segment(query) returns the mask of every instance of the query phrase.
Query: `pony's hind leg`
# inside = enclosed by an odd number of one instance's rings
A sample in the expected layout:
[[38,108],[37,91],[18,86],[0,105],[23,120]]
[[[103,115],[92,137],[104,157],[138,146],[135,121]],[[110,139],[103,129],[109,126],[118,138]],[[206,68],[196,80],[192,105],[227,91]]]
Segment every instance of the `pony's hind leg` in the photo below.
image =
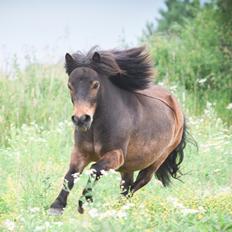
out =
[[150,166],[140,171],[136,179],[136,180],[132,186],[131,189],[132,194],[134,193],[147,184],[152,178],[155,171],[155,166],[153,165]]
[[134,173],[132,172],[120,172],[121,176],[121,180],[120,187],[122,191],[121,194],[125,196],[128,196],[129,192],[130,193],[132,185],[133,185],[134,179]]

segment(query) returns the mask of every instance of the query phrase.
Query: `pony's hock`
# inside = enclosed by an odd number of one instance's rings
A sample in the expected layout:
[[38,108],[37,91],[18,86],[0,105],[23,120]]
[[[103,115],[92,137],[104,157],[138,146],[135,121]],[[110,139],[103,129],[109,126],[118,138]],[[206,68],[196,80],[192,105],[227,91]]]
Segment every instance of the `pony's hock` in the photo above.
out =
[[[179,104],[174,96],[165,89],[152,83],[153,71],[149,56],[144,47],[130,49],[119,51],[120,50],[98,51],[91,49],[87,54],[77,53],[71,55],[67,53],[65,57],[65,68],[69,77],[68,84],[74,109],[72,120],[75,126],[74,133],[74,142],[69,169],[64,178],[66,186],[69,191],[62,189],[54,203],[51,205],[50,212],[56,215],[62,213],[67,203],[68,195],[74,184],[74,173],[81,173],[89,163],[95,162],[92,166],[95,170],[95,178],[90,176],[79,202],[79,212],[83,213],[83,206],[85,201],[92,201],[92,190],[95,183],[101,176],[102,172],[113,169],[121,173],[121,187],[125,196],[131,196],[150,181],[154,174],[166,186],[170,183],[170,177],[176,178],[179,168],[184,156],[185,138],[186,130],[184,116]],[[134,181],[134,173],[139,170],[138,175]]]

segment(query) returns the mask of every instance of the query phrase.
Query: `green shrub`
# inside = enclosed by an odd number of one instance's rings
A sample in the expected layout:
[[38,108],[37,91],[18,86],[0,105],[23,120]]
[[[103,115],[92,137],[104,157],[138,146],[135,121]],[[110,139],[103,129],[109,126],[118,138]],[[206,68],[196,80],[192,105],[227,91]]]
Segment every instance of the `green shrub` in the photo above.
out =
[[216,109],[220,116],[231,123],[231,111],[224,109],[232,100],[232,39],[231,35],[232,31],[232,23],[224,19],[220,9],[214,4],[210,4],[199,10],[195,18],[190,20],[186,20],[184,27],[174,23],[167,33],[156,33],[149,37],[146,41],[151,52],[157,72],[156,79],[157,83],[161,81],[169,85],[175,84],[187,90],[187,94],[193,98],[190,102],[194,101],[198,103],[192,112],[201,112],[207,101],[216,102]]

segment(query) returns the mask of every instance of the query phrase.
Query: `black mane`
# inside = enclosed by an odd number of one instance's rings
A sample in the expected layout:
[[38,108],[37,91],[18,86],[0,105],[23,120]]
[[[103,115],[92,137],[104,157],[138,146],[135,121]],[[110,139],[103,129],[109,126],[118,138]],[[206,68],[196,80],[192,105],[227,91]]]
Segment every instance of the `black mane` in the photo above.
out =
[[67,59],[65,65],[66,71],[69,75],[75,68],[82,67],[88,67],[93,69],[99,73],[108,76],[112,82],[117,86],[123,89],[130,91],[142,90],[147,88],[152,80],[153,72],[153,67],[148,53],[144,47],[140,47],[124,50],[96,51],[96,47],[94,47],[86,54],[78,52],[72,55],[73,60],[67,62]]

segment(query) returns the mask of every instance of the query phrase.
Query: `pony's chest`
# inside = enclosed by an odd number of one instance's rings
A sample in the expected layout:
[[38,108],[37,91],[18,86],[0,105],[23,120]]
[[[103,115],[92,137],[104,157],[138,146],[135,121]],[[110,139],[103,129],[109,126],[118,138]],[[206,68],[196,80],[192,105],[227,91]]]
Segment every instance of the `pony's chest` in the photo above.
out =
[[100,158],[101,152],[102,147],[100,143],[95,143],[88,141],[83,141],[79,143],[79,150],[84,154],[90,156],[90,157],[94,162],[94,160],[98,160]]

